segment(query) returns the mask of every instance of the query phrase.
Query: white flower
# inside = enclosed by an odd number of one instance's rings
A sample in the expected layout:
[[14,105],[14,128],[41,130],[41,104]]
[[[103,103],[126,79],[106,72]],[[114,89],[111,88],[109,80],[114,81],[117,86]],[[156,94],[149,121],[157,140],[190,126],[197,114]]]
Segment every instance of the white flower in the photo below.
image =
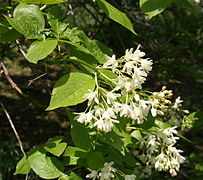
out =
[[144,71],[148,72],[152,70],[152,63],[153,65],[152,60],[144,59],[143,59],[140,61],[141,65],[141,69],[146,70]]
[[118,91],[120,89],[124,88],[125,84],[125,81],[126,83],[129,78],[125,77],[125,78],[121,76],[118,76],[117,79],[114,79],[114,82],[118,83],[117,84],[113,91]]
[[132,75],[134,67],[135,68],[137,67],[135,66],[133,61],[130,61],[125,63],[123,68],[122,71],[123,72],[127,73],[128,75]]
[[93,171],[91,173],[86,175],[86,178],[92,178],[94,180],[98,177],[97,173],[98,172],[94,170],[90,170]]
[[105,110],[102,108],[98,106],[95,106],[94,109],[95,116],[100,117],[101,117],[103,113]]
[[93,118],[93,115],[91,111],[87,112],[89,113],[83,113],[85,112],[80,113],[76,113],[74,114],[79,114],[76,118],[77,121],[81,123],[88,124],[86,123],[90,123]]
[[113,104],[116,99],[122,95],[111,92],[107,92],[107,103],[109,104]]
[[111,118],[107,119],[104,119],[100,118],[100,119],[96,121],[93,125],[93,127],[97,127],[97,129],[105,132],[110,132],[112,129],[114,125],[114,123],[119,123],[119,121],[118,120],[110,119]]
[[163,130],[163,133],[167,136],[173,136],[173,134],[177,134],[177,131],[174,129],[178,128],[175,126],[171,128],[167,128]]
[[180,107],[183,105],[181,103],[184,101],[180,99],[180,95],[178,98],[176,98],[175,102],[172,108],[179,110],[179,106]]
[[116,118],[115,114],[112,108],[108,108],[107,110],[103,112],[102,117],[102,119],[104,119],[108,120],[112,118]]
[[151,113],[153,117],[156,117],[157,115],[157,110],[155,108],[151,108]]
[[86,94],[82,97],[89,100],[88,102],[88,106],[92,103],[93,99],[97,104],[99,104],[98,93],[98,91],[93,91],[89,89],[88,91],[90,92]]
[[127,180],[135,180],[136,176],[137,175],[132,174],[134,175],[124,175],[124,179]]
[[125,82],[125,85],[124,85],[126,92],[130,92],[133,88],[132,87],[132,83],[130,82]]
[[111,67],[113,72],[117,71],[116,70],[117,65],[118,67],[118,61],[116,60],[116,56],[114,55],[111,57],[110,57],[106,55],[107,60],[108,58],[107,63],[106,61],[103,65],[103,67]]
[[145,56],[145,53],[140,51],[140,49],[139,51],[140,44],[134,52],[133,53],[133,48],[129,49],[131,50],[128,49],[126,50],[124,58],[127,60],[125,61],[133,60],[138,62],[141,57]]
[[113,178],[114,178],[114,174],[112,173],[116,172],[116,169],[111,166],[115,163],[113,162],[109,162],[111,163],[105,163],[103,169],[102,167],[101,172],[100,174],[99,172],[100,180],[109,180]]
[[126,104],[122,104],[122,107],[121,105],[119,112],[120,110],[120,116],[122,117],[125,116],[123,117],[128,117],[130,115],[131,111],[132,111],[130,106]]

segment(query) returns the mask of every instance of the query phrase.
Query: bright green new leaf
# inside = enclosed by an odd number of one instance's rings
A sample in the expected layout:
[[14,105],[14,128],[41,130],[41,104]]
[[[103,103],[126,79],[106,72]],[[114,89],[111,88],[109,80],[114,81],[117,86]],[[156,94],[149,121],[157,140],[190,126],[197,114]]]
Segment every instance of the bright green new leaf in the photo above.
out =
[[45,144],[44,149],[51,153],[52,154],[59,157],[64,151],[67,145],[68,144],[64,142],[62,143],[57,144],[51,143],[49,143]]
[[68,146],[65,151],[63,155],[64,156],[74,157],[78,157],[85,158],[87,155],[87,151],[77,147]]
[[85,94],[89,92],[88,90],[93,90],[95,87],[95,81],[93,77],[89,75],[82,73],[74,72],[64,76],[58,80],[54,87],[49,107],[46,109],[49,110],[55,109],[61,107],[72,106],[83,102],[87,99],[83,98]]
[[167,123],[159,120],[155,120],[155,125],[162,129],[170,128],[171,126]]
[[69,0],[12,0],[17,2],[19,3],[23,3],[38,4],[55,4],[62,3],[67,1]]
[[59,157],[64,151],[66,149],[67,143],[63,142],[61,144],[62,139],[63,141],[63,136],[57,136],[57,137],[49,139],[44,146],[44,149],[48,151],[50,153],[54,155]]
[[14,175],[19,174],[28,174],[31,168],[28,160],[26,156],[24,156],[18,163],[16,167],[16,171],[15,171]]
[[134,130],[130,135],[136,139],[140,141],[142,138],[142,134],[141,136],[140,130]]
[[53,52],[53,51],[56,47],[58,42],[56,41],[58,40],[53,40],[50,39],[42,41],[37,41],[33,42],[29,49],[28,50],[26,59],[30,62],[33,63],[37,63],[39,59],[40,60],[43,59],[49,55],[49,54]]
[[173,0],[140,0],[140,7],[143,12],[148,15],[149,19],[150,19],[154,16],[155,16],[163,11],[171,4]]
[[96,170],[103,167],[105,162],[103,155],[101,152],[90,152],[88,155],[87,160],[87,164],[90,169],[92,169]]
[[110,4],[104,0],[96,0],[97,3],[102,10],[113,20],[117,22],[123,26],[128,29],[135,34],[136,34],[133,28],[133,25],[132,24],[126,15],[126,14],[120,11]]
[[46,154],[41,152],[37,150],[37,151],[30,155],[28,159],[31,167],[36,174],[42,178],[47,179],[53,179],[57,178],[61,176],[64,169],[63,165],[60,161],[55,158],[51,158],[46,156]]
[[35,5],[30,5],[22,3],[17,6],[14,11],[14,18],[12,18],[5,16],[8,22],[19,32],[24,35],[28,38],[33,38],[33,37],[38,35],[44,28],[45,24],[45,21],[42,12],[41,12],[39,7]]

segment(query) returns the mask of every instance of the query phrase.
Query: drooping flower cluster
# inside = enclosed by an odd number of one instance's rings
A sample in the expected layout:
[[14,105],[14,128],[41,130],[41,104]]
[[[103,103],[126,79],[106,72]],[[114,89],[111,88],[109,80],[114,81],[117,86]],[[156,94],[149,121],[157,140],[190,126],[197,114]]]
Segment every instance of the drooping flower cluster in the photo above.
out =
[[[145,53],[140,51],[138,47],[135,51],[132,49],[126,51],[125,55],[118,60],[114,54],[112,57],[106,56],[107,60],[104,64],[97,67],[98,71],[95,74],[95,80],[96,88],[93,90],[89,90],[89,93],[85,94],[84,98],[88,100],[88,105],[85,112],[75,113],[79,115],[75,118],[78,122],[83,123],[91,128],[95,128],[100,131],[109,132],[114,128],[115,124],[119,124],[122,118],[121,117],[129,118],[130,126],[136,127],[141,124],[147,121],[150,116],[164,121],[173,126],[175,125],[180,126],[181,124],[181,118],[179,118],[177,112],[180,111],[182,101],[179,96],[174,103],[170,100],[173,94],[171,90],[167,90],[165,86],[162,87],[161,91],[157,92],[151,92],[142,90],[142,85],[146,80],[147,75],[152,69],[152,60],[145,58],[144,59]],[[154,168],[159,171],[163,170],[165,171],[169,171],[172,176],[175,176],[179,170],[180,164],[184,162],[184,157],[180,155],[181,150],[177,150],[174,146],[179,138],[174,135],[178,132],[174,129],[177,127],[173,127],[162,130],[155,130],[153,133],[149,132],[139,143],[139,150],[137,152],[137,156],[142,162],[146,164],[146,170],[143,169],[143,174],[149,175],[152,169]],[[98,179],[110,179],[114,178],[115,172],[115,168],[112,167],[113,163],[105,163],[103,168],[97,171],[93,170],[90,174],[87,175],[87,178]],[[116,78],[111,78],[100,69],[105,69],[106,71],[113,72]],[[103,85],[104,81],[100,82],[99,76],[102,76],[105,80],[109,81],[111,85],[107,84]],[[126,175],[124,179],[135,179],[134,175]]]
[[[95,180],[97,179],[102,180],[110,180],[115,178],[115,175],[117,171],[117,169],[113,167],[114,162],[112,161],[113,162],[105,163],[104,162],[104,167],[96,171],[97,170],[90,170],[91,172],[90,174],[86,175],[86,178],[89,178]],[[120,172],[119,174],[121,174],[124,178],[126,180],[135,180],[136,176],[134,175],[126,175]]]
[[[119,117],[125,117],[131,119],[133,124],[140,124],[144,122],[147,118],[150,111],[153,117],[155,117],[158,115],[163,116],[166,111],[167,113],[168,107],[173,103],[169,100],[172,95],[172,91],[166,89],[165,85],[160,92],[149,92],[141,91],[142,85],[144,83],[149,72],[152,68],[152,61],[147,58],[143,58],[145,53],[140,51],[139,46],[133,53],[133,49],[127,50],[124,56],[117,60],[115,56],[109,57],[107,55],[107,62],[97,68],[110,69],[118,77],[115,79],[111,79],[101,72],[101,74],[110,81],[114,83],[114,87],[110,91],[99,86],[97,82],[97,86],[94,91],[89,90],[89,92],[83,97],[88,100],[88,107],[86,112],[78,113],[76,120],[81,123],[88,124],[92,127],[96,127],[97,129],[102,131],[107,132],[111,131],[115,123],[119,123]],[[178,109],[182,101],[178,98],[173,106],[174,109]],[[98,81],[96,73],[95,78]]]
[[177,134],[177,131],[175,130],[176,126],[171,128],[167,128],[163,130],[157,132],[157,134],[148,133],[140,143],[140,149],[142,149],[142,151],[140,152],[136,152],[135,155],[145,164],[149,167],[154,168],[159,171],[163,171],[162,170],[170,172],[171,176],[176,176],[178,171],[179,171],[180,165],[180,164],[184,162],[185,158],[179,154],[183,152],[184,151],[177,149],[174,146],[179,138],[173,134]]

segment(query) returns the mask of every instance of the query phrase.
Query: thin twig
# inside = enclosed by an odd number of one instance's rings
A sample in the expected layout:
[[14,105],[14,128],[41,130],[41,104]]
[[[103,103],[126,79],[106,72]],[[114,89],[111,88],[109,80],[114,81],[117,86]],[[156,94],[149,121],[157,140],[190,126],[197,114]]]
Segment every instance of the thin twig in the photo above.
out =
[[14,125],[9,114],[5,108],[2,102],[1,101],[1,105],[3,109],[3,111],[4,111],[9,122],[13,131],[14,131],[14,133],[18,141],[20,148],[20,149],[24,156],[26,155],[22,145],[22,143],[19,136],[17,131],[16,130]]
[[26,174],[25,180],[29,180],[28,179],[29,174]]
[[3,62],[2,60],[0,63],[0,64],[7,79],[10,84],[11,84],[12,88],[16,89],[21,95],[23,94],[21,90],[17,85],[15,82],[14,84],[14,82],[9,75],[8,71]]
[[43,73],[45,74],[42,74],[39,76],[31,80],[29,80],[29,82],[28,86],[30,86],[33,82],[46,75],[48,73]]
[[19,50],[23,56],[25,58],[26,58],[26,54],[22,48],[22,46],[21,46],[19,41],[17,39],[15,40],[17,45],[18,45],[19,49]]

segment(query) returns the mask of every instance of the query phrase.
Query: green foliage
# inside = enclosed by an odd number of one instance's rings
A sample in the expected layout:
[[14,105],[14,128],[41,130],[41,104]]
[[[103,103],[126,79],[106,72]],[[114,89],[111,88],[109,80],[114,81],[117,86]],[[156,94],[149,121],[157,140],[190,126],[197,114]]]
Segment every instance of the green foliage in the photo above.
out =
[[37,63],[39,59],[40,60],[43,59],[53,52],[53,51],[56,47],[58,43],[58,41],[54,39],[45,39],[47,40],[39,41],[35,41],[33,42],[28,50],[27,55],[27,57],[26,57],[29,62],[33,63]]
[[140,6],[142,11],[147,14],[150,19],[154,16],[158,15],[160,13],[166,9],[172,2],[174,0],[163,0],[165,1],[161,0],[140,0]]
[[[142,102],[149,100],[145,105],[151,101],[155,103],[150,106],[155,106],[157,102],[152,100],[157,96],[164,98],[162,91],[157,94],[137,88],[131,92],[113,89],[118,82],[115,81],[119,76],[127,80],[120,85],[121,86],[128,82],[131,75],[124,73],[124,55],[119,59],[115,59],[111,50],[98,41],[88,37],[83,31],[73,27],[64,21],[62,15],[64,10],[63,6],[54,6],[48,7],[43,13],[37,5],[30,5],[24,3],[43,4],[55,4],[65,2],[61,0],[33,1],[31,0],[16,0],[19,4],[13,12],[13,18],[6,16],[0,23],[0,38],[12,32],[19,32],[14,36],[9,38],[5,36],[8,42],[14,40],[21,34],[25,36],[25,44],[28,39],[37,39],[31,45],[28,50],[26,59],[30,62],[36,64],[40,60],[46,59],[45,64],[48,66],[60,64],[67,68],[69,73],[63,76],[55,83],[52,94],[49,106],[46,110],[52,110],[62,107],[73,106],[71,108],[80,112],[86,105],[85,101],[89,100],[85,113],[90,112],[95,112],[97,107],[109,109],[113,106],[105,98],[109,92],[120,93],[123,97],[119,97],[117,103],[122,103],[126,105],[133,103],[133,99],[138,105],[135,94],[142,98]],[[82,179],[84,176],[85,169],[91,169],[100,172],[106,163],[115,162],[111,166],[119,170],[114,173],[119,172],[118,178],[123,177],[128,174],[132,174],[137,170],[143,168],[140,157],[135,155],[140,147],[139,142],[146,143],[148,133],[152,136],[163,133],[164,130],[172,127],[168,121],[173,114],[171,103],[167,103],[162,116],[160,112],[161,107],[156,107],[156,113],[160,114],[153,116],[152,110],[144,119],[142,123],[132,123],[130,118],[126,116],[129,112],[120,117],[118,108],[114,116],[109,114],[108,122],[112,119],[117,121],[114,127],[109,131],[101,132],[100,126],[96,126],[94,120],[98,122],[98,117],[94,117],[92,121],[80,123],[75,115],[69,118],[71,127],[70,132],[71,140],[67,143],[64,137],[57,137],[49,139],[43,146],[34,149],[21,159],[16,167],[15,175],[20,174],[29,174],[31,169],[40,177],[46,179],[57,179],[61,180]],[[135,34],[132,23],[125,14],[104,0],[95,0],[101,10],[102,10],[113,20],[117,22]],[[171,0],[162,1],[158,0],[140,0],[140,4],[141,10],[151,18],[161,13],[175,1]],[[181,128],[188,126],[188,119],[193,119],[202,117],[202,113],[192,113],[186,117],[186,125]],[[93,100],[96,104],[91,104],[91,98],[83,97],[93,91],[97,93]],[[117,72],[112,71],[110,67],[114,62],[119,63]],[[195,164],[195,170],[202,171],[202,166],[199,162]],[[143,153],[148,146],[151,147],[151,143],[142,147]],[[105,119],[106,114],[102,111],[101,120]],[[179,2],[180,6],[187,7],[187,3],[185,4]],[[189,76],[199,76],[199,72]],[[183,135],[177,134],[180,137],[187,140]],[[54,51],[52,58],[47,57]],[[101,98],[99,103],[94,99]],[[188,72],[195,71],[191,67]],[[137,49],[138,54],[143,52]],[[101,66],[107,62],[107,66]],[[180,117],[176,114],[175,119]],[[143,56],[138,55],[138,59]],[[103,124],[103,128],[108,125]],[[164,23],[164,17],[161,22]],[[190,159],[196,159],[191,156]],[[144,74],[142,78],[146,78]]]
[[16,167],[16,171],[15,171],[14,175],[19,174],[28,174],[29,173],[31,168],[28,160],[26,156],[24,156],[18,163]]
[[91,147],[91,141],[89,133],[86,127],[83,125],[77,122],[74,122],[75,120],[72,121],[73,127],[71,129],[71,137],[75,145],[75,146],[87,151],[91,149],[92,145]]
[[59,79],[55,85],[53,90],[51,99],[49,107],[48,106],[47,110],[50,110],[61,107],[72,106],[83,102],[87,99],[83,98],[86,93],[87,93],[89,89],[92,90],[93,90],[95,86],[95,82],[92,76],[82,73],[74,72],[67,75],[65,75],[60,79]]
[[55,138],[53,138],[47,141],[48,142],[44,145],[44,149],[50,153],[54,155],[59,157],[64,151],[66,149],[67,143],[64,142],[60,143],[61,142],[63,138],[57,137]]
[[24,3],[39,4],[55,4],[62,3],[67,1],[69,0],[12,0],[17,2],[20,3]]
[[37,149],[29,156],[29,158],[28,159],[31,167],[36,174],[45,179],[53,179],[57,178],[61,176],[64,169],[63,165],[60,161],[53,157],[47,157],[43,150]]
[[42,30],[44,29],[45,23],[45,21],[42,12],[41,12],[39,7],[35,5],[29,5],[22,3],[23,4],[19,4],[15,9],[13,14],[13,18],[7,17],[6,18],[7,20],[10,24],[13,27],[19,32],[28,38],[34,38],[34,37],[39,35]]
[[117,9],[106,1],[104,0],[96,0],[96,1],[101,9],[113,20],[117,22],[123,26],[128,29],[133,33],[136,34],[133,28],[133,26],[128,18],[125,13],[122,12]]

